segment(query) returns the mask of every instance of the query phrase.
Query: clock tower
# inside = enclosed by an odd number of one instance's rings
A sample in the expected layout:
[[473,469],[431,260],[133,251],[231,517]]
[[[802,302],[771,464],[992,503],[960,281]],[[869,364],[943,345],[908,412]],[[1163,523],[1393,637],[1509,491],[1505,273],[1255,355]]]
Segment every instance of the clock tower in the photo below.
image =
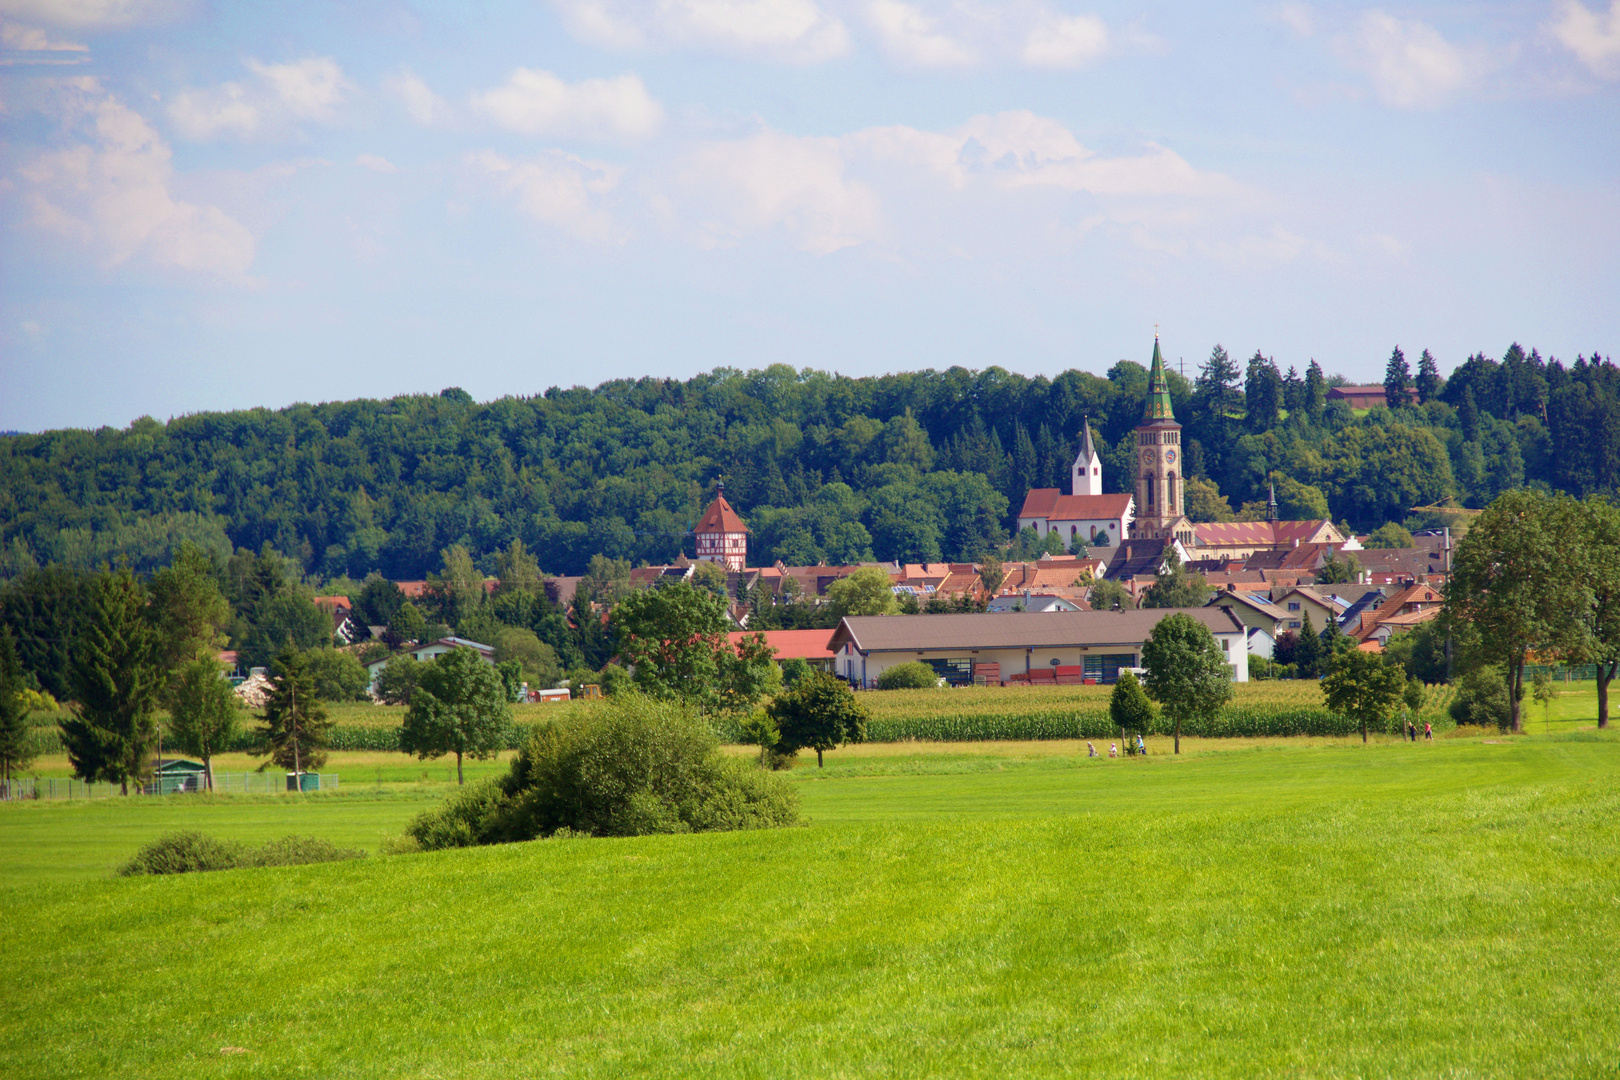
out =
[[1142,422],[1136,429],[1136,517],[1132,537],[1140,539],[1179,539],[1185,544],[1192,544],[1192,526],[1183,513],[1184,496],[1181,427],[1174,419],[1170,392],[1157,335],[1154,344],[1147,398]]

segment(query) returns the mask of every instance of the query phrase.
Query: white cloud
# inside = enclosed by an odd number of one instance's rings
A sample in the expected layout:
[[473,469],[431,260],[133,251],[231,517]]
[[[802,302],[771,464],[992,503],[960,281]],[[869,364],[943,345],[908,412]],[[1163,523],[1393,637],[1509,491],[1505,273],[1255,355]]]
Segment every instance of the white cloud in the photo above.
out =
[[467,164],[480,181],[513,198],[521,211],[532,218],[579,237],[600,242],[623,243],[629,232],[600,207],[601,197],[616,188],[623,172],[617,167],[552,150],[529,160],[513,161],[489,150],[468,156]]
[[257,79],[247,83],[231,81],[206,89],[186,89],[175,95],[168,108],[169,118],[183,137],[203,141],[228,135],[245,138],[283,129],[295,120],[333,121],[346,92],[351,88],[337,63],[330,58],[313,57],[287,64],[266,64],[249,58],[245,64]]
[[1099,17],[1089,15],[1073,16],[1051,13],[1042,16],[1026,38],[1022,55],[1024,62],[1037,67],[1076,67],[1099,57],[1107,50],[1109,43],[1108,27]]
[[193,6],[189,0],[0,0],[0,14],[14,16],[24,20],[69,29],[93,32],[166,22],[183,14]]
[[694,233],[703,246],[728,246],[753,233],[780,227],[800,249],[822,255],[875,239],[882,223],[877,193],[846,177],[846,147],[840,139],[824,137],[796,137],[766,130],[747,139],[706,143],[695,148],[678,164],[675,181],[688,211],[699,219]]
[[554,0],[554,5],[574,36],[603,47],[622,50],[692,48],[795,63],[819,63],[848,54],[850,46],[848,32],[842,21],[823,10],[814,0],[654,0],[650,4],[631,0]]
[[450,106],[419,77],[406,68],[400,74],[385,81],[384,88],[400,101],[411,118],[421,125],[432,125],[447,121],[453,115]]
[[518,68],[509,77],[505,85],[473,97],[473,106],[502,128],[524,134],[610,139],[640,138],[654,133],[663,121],[663,107],[650,96],[639,77],[629,74],[607,79],[588,79],[570,85],[548,71]]
[[157,266],[240,279],[245,276],[254,256],[255,240],[248,230],[216,207],[196,205],[176,198],[170,190],[174,176],[170,148],[141,116],[104,91],[94,78],[70,82],[64,93],[61,116],[64,132],[73,142],[63,149],[41,153],[17,171],[34,226],[58,233],[98,253],[106,266],[115,267],[139,258]]
[[1483,73],[1487,59],[1480,50],[1455,46],[1433,28],[1417,20],[1401,20],[1379,9],[1364,13],[1355,37],[1356,62],[1366,71],[1379,98],[1391,107],[1410,109],[1438,107],[1473,85]]
[[1295,2],[1288,2],[1281,5],[1276,14],[1277,18],[1299,35],[1303,37],[1311,36],[1315,29],[1314,13],[1306,4]]
[[886,50],[896,60],[909,66],[924,67],[960,67],[974,64],[979,59],[972,50],[939,30],[937,22],[920,8],[900,0],[871,0],[866,11]]
[[356,164],[373,171],[386,174],[398,173],[398,167],[385,158],[378,155],[364,153],[357,156]]
[[37,52],[88,52],[87,46],[73,42],[53,40],[44,31],[37,28],[24,26],[7,21],[0,23],[0,46],[13,50]]
[[1572,52],[1594,75],[1604,79],[1620,79],[1620,0],[1612,0],[1607,13],[1590,10],[1577,0],[1564,0],[1559,6],[1559,15],[1549,28],[1557,40]]
[[1159,225],[1173,213],[1181,223],[1197,215],[1190,207],[1241,202],[1251,193],[1226,177],[1197,170],[1170,149],[1150,145],[1140,154],[1107,157],[1084,147],[1062,123],[1024,111],[975,117],[951,131],[937,132],[902,126],[863,129],[841,137],[797,137],[766,130],[744,139],[705,143],[684,155],[673,170],[669,201],[672,216],[694,219],[688,230],[705,246],[733,244],[752,234],[780,229],[800,249],[821,255],[860,244],[905,242],[884,209],[916,221],[931,216],[911,214],[917,205],[939,208],[934,220],[965,220],[1017,206],[1039,189],[1091,198],[1102,220]]

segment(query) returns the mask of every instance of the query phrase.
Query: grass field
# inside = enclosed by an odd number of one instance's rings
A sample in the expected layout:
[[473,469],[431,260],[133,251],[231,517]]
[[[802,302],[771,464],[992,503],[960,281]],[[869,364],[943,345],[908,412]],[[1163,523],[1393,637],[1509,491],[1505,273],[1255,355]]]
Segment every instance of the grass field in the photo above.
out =
[[177,825],[245,839],[305,831],[369,849],[447,787],[403,773],[366,788],[346,778],[344,795],[200,800],[194,797],[0,806],[0,1073],[9,1076],[334,1076],[338,1077],[687,1076],[1614,1076],[1620,1067],[1620,740],[1604,732],[1420,741],[1188,740],[1183,756],[1087,760],[1062,743],[862,746],[830,756],[828,769],[796,768],[808,825],[766,833],[555,841],[317,866],[146,879],[107,876],[135,842]]

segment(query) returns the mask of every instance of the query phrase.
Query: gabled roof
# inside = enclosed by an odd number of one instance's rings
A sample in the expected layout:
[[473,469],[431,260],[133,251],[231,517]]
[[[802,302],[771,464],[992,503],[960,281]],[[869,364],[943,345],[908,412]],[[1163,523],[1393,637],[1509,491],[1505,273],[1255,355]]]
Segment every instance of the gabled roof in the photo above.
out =
[[721,493],[717,495],[705,512],[693,533],[748,533],[747,528]]
[[1134,498],[1129,492],[1097,495],[1063,495],[1059,488],[1037,488],[1029,491],[1018,517],[1068,521],[1089,520],[1105,520],[1122,518],[1131,506]]
[[[835,629],[822,629],[794,630],[771,630],[762,632],[767,644],[776,650],[775,660],[798,658],[808,660],[829,660],[834,658],[834,653],[830,647],[830,641]],[[753,636],[748,632],[730,632],[727,637],[734,648],[744,637]]]
[[1214,546],[1266,545],[1275,546],[1291,546],[1295,543],[1325,542],[1342,543],[1343,539],[1330,519],[1282,521],[1195,523],[1193,527],[1198,544]]
[[1241,604],[1275,620],[1281,620],[1287,618],[1287,613],[1268,599],[1247,591],[1230,591],[1220,593],[1212,599],[1211,604],[1217,604],[1222,600],[1229,600]]
[[467,639],[454,636],[450,636],[419,645],[409,651],[414,653],[424,651],[435,646],[466,647],[482,653],[494,654],[494,647]]
[[1120,645],[1141,644],[1162,619],[1180,612],[1207,626],[1213,633],[1246,634],[1246,628],[1225,608],[1207,607],[1199,608],[1030,613],[994,613],[906,616],[845,616],[831,639],[830,646],[836,652],[849,643],[861,652]]

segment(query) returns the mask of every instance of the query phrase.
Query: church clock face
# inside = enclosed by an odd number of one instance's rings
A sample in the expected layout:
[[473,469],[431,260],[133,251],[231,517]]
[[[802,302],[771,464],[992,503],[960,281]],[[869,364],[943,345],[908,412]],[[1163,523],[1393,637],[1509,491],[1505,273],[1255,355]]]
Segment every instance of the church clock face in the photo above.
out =
[[1144,450],[1141,455],[1142,461],[1145,466],[1149,466],[1153,464],[1154,458],[1153,452],[1149,450]]
[[1176,459],[1176,453],[1173,449],[1166,452],[1166,459],[1168,463],[1173,463]]

